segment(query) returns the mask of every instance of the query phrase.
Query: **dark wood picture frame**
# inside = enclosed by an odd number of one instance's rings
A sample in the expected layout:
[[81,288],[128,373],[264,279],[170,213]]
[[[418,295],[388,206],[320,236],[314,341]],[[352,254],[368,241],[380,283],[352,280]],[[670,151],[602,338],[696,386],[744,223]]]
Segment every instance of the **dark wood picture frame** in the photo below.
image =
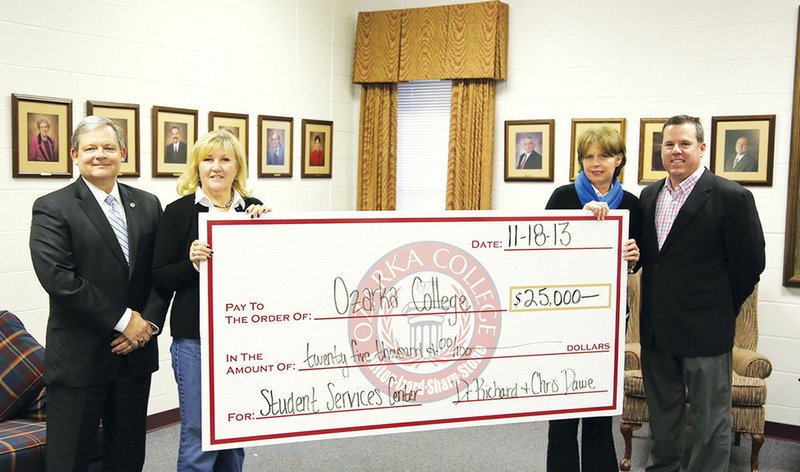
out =
[[[554,182],[554,146],[555,120],[550,119],[542,120],[523,120],[505,121],[504,143],[504,181],[531,181]],[[532,149],[527,158],[526,142],[530,142]]]
[[141,145],[140,136],[140,108],[138,104],[134,104],[88,100],[86,103],[87,111],[87,115],[95,115],[104,117],[109,119],[122,128],[125,135],[125,141],[127,149],[127,153],[125,161],[121,164],[120,168],[119,177],[140,177],[140,149]]
[[[293,174],[293,118],[265,115],[258,115],[258,177],[277,178],[291,178]],[[279,143],[277,159],[269,154],[271,147],[273,135],[277,136]],[[281,156],[280,146],[284,148]]]
[[[333,121],[302,119],[302,159],[301,178],[331,178],[332,174],[333,148]],[[321,161],[321,165],[319,164],[320,160],[318,151],[322,150]]]
[[800,14],[799,12],[796,45],[796,56],[795,61],[790,150],[790,158],[786,218],[783,273],[783,285],[789,287],[800,287],[800,258],[798,240],[800,234],[798,212],[800,212],[800,83]]
[[[12,177],[17,178],[71,178],[73,174],[73,165],[70,158],[69,145],[72,132],[72,100],[68,99],[12,93]],[[46,134],[46,140],[41,134]]]
[[667,177],[668,173],[664,168],[661,156],[662,128],[668,118],[641,118],[640,123],[639,150],[638,173],[638,184],[648,184],[658,181]]
[[232,113],[210,111],[208,115],[208,130],[212,131],[224,128],[228,130],[237,137],[245,150],[245,154],[250,161],[249,146],[249,115]]
[[[569,181],[573,182],[582,169],[582,166],[578,164],[577,147],[577,138],[584,132],[591,129],[607,126],[617,130],[621,135],[624,143],[625,139],[625,132],[626,118],[585,118],[580,119],[572,119],[571,130],[570,163]],[[625,172],[623,167],[618,179],[623,182]]]
[[[710,153],[710,169],[715,174],[748,186],[772,186],[775,131],[775,115],[745,115],[741,116],[716,116],[712,117]],[[743,156],[736,162],[737,151],[744,150]]]
[[[194,143],[198,138],[198,110],[158,106],[152,106],[152,145],[153,167],[153,177],[177,177],[183,172],[188,161]],[[173,141],[167,138],[173,126],[179,130],[179,142],[183,142],[186,146],[185,151],[179,150],[177,154],[167,159],[167,152],[166,145]]]

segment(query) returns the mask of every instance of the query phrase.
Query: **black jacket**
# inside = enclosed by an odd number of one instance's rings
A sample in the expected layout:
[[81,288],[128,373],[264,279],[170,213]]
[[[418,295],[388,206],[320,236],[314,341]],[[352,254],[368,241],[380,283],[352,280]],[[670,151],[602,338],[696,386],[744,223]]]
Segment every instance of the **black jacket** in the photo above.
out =
[[662,350],[670,354],[688,357],[720,355],[732,349],[735,332],[735,321],[742,304],[753,290],[765,265],[765,241],[752,194],[740,185],[717,176],[706,170],[702,175],[678,214],[662,248],[658,249],[655,216],[657,197],[665,182],[661,180],[645,188],[641,195],[643,217],[641,246],[643,261],[642,294],[642,309],[640,323],[641,342],[644,347],[652,347],[654,340]]
[[[199,323],[199,273],[188,257],[191,243],[198,238],[198,214],[208,212],[208,208],[195,202],[195,194],[190,194],[171,203],[166,207],[157,233],[153,266],[153,272],[155,283],[158,288],[175,294],[171,311],[170,322],[171,335],[175,338],[200,338]],[[262,204],[260,200],[253,198],[244,198],[245,208],[237,207],[235,211],[240,212],[252,204]]]

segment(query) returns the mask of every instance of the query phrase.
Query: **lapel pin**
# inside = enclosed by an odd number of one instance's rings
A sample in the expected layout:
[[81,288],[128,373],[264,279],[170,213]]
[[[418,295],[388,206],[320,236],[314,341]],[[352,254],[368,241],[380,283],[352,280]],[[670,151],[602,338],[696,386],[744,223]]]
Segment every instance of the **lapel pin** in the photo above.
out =
[[130,202],[129,204],[131,208],[135,208],[136,206],[137,205],[133,202]]

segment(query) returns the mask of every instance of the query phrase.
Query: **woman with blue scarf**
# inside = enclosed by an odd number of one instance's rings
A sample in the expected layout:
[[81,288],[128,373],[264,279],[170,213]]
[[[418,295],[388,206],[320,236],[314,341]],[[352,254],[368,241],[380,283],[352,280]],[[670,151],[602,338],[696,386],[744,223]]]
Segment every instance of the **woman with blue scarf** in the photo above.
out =
[[[618,131],[606,127],[585,131],[579,138],[577,144],[578,164],[583,168],[573,184],[558,187],[550,197],[545,209],[583,209],[591,211],[599,220],[604,219],[610,209],[626,209],[630,211],[629,228],[629,238],[623,248],[623,257],[628,263],[629,272],[636,268],[639,258],[639,250],[635,242],[639,235],[641,210],[638,198],[623,189],[618,177],[626,162],[624,141]],[[612,417],[582,418],[581,448],[579,457],[577,439],[578,425],[581,419],[552,420],[549,424],[547,472],[560,472],[619,471],[612,432]]]

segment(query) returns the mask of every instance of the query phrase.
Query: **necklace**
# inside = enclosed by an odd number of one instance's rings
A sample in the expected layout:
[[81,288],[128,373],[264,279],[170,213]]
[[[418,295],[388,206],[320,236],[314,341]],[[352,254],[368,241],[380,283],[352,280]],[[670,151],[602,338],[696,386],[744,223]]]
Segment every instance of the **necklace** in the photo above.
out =
[[228,203],[224,205],[218,205],[212,202],[212,205],[217,208],[223,209],[227,209],[231,207],[232,203],[233,203],[234,197],[233,193],[232,192],[231,197]]

